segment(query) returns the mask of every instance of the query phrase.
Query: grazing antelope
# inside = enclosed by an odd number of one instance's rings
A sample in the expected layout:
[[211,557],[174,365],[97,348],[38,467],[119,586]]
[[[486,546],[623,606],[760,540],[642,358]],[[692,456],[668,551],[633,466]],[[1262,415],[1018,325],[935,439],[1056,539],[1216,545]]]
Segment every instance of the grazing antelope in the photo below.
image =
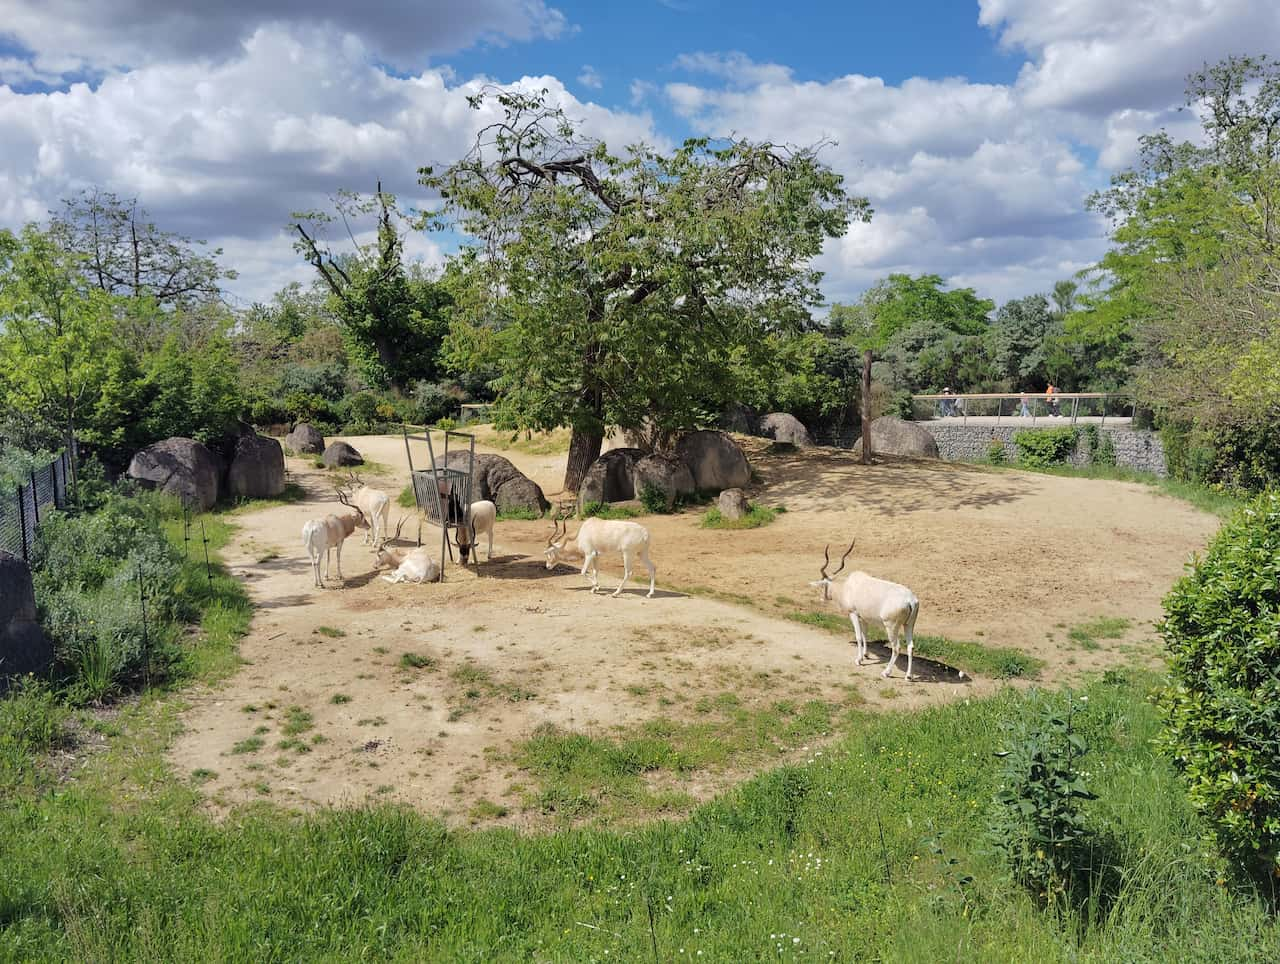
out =
[[492,559],[493,536],[496,519],[497,507],[492,501],[483,500],[472,503],[465,522],[456,528],[456,540],[462,564],[466,566],[470,552],[474,547],[477,564],[479,555],[478,537],[487,534],[488,538],[487,559]]
[[323,518],[310,520],[304,524],[302,531],[303,542],[310,557],[316,588],[324,588],[324,583],[321,574],[321,559],[324,563],[324,579],[329,578],[329,552],[336,550],[338,578],[343,581],[340,558],[343,542],[358,528],[369,528],[369,521],[361,509],[351,504],[344,493],[339,490],[338,497],[340,502],[353,510],[354,514],[328,515]]
[[855,543],[851,542],[834,574],[828,575],[829,545],[824,550],[824,562],[819,580],[810,582],[809,586],[821,588],[823,601],[833,601],[839,610],[849,615],[855,632],[857,651],[857,664],[862,665],[867,649],[867,639],[862,620],[878,620],[884,625],[892,657],[881,676],[888,678],[895,667],[899,651],[899,633],[905,634],[908,660],[905,677],[912,680],[913,633],[919,609],[919,600],[913,592],[904,586],[876,578],[860,571],[851,572],[833,592],[832,586],[834,578],[842,569]]
[[650,534],[645,527],[635,522],[590,518],[582,522],[575,538],[570,540],[567,535],[567,522],[562,532],[559,527],[561,519],[557,518],[553,523],[553,533],[544,552],[547,570],[553,570],[558,563],[582,557],[583,561],[581,572],[584,577],[591,569],[591,592],[598,590],[598,556],[603,551],[621,551],[624,564],[623,579],[611,596],[619,595],[632,573],[632,558],[636,556],[649,568],[650,585],[647,597],[653,597],[656,569],[649,557]]
[[376,550],[376,561],[379,566],[394,567],[395,571],[390,576],[384,575],[380,578],[393,584],[405,581],[412,581],[418,583],[439,581],[441,573],[440,567],[430,555],[426,547],[419,547],[411,549],[391,549],[389,543],[398,539],[405,520],[401,518],[394,535],[384,541]]
[[369,521],[370,525],[362,544],[372,544],[376,548],[385,538],[389,522],[390,498],[386,492],[372,487],[363,482],[355,472],[349,471],[348,485],[351,489],[349,497],[354,506],[360,509]]

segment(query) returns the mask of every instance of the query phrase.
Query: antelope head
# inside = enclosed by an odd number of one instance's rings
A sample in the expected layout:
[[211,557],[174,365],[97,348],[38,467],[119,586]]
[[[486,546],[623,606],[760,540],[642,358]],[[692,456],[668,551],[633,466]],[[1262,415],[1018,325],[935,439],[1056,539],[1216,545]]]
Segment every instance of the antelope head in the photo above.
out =
[[391,566],[400,564],[398,559],[389,545],[399,539],[406,517],[401,516],[394,534],[389,537],[384,537],[376,549],[375,554],[377,564]]
[[843,570],[845,563],[853,548],[855,542],[851,541],[850,545],[841,558],[839,566],[834,573],[828,574],[827,570],[830,562],[829,549],[829,543],[824,549],[824,562],[821,568],[821,579],[809,583],[810,587],[821,588],[823,602],[831,599],[830,588],[836,576]]
[[[562,551],[567,540],[567,524],[558,512],[553,521],[553,532],[547,541],[547,545],[544,551],[546,570],[553,570],[561,558]],[[560,528],[564,522],[564,529]]]
[[469,519],[457,525],[455,532],[455,543],[459,551],[462,566],[467,565],[470,552],[476,541],[475,522]]
[[340,486],[337,490],[337,497],[340,503],[354,511],[356,515],[354,525],[357,528],[367,529],[371,527],[363,511],[359,507],[352,504],[348,495]]

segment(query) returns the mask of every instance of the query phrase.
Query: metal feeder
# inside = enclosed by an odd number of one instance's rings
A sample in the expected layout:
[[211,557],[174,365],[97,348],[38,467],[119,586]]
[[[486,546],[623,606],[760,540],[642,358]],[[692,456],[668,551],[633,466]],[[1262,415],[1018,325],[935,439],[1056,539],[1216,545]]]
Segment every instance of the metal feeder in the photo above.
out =
[[[422,518],[441,529],[441,581],[444,581],[444,560],[446,555],[453,560],[450,530],[454,530],[453,542],[457,541],[456,530],[471,527],[470,510],[472,499],[475,459],[475,437],[469,434],[451,431],[444,432],[444,451],[440,461],[436,460],[430,431],[421,436],[408,434],[407,425],[402,427],[415,502],[419,513],[417,543],[422,544]],[[429,457],[428,468],[414,469],[410,441],[426,442]],[[465,451],[464,469],[448,465],[451,440],[459,440],[453,451]]]

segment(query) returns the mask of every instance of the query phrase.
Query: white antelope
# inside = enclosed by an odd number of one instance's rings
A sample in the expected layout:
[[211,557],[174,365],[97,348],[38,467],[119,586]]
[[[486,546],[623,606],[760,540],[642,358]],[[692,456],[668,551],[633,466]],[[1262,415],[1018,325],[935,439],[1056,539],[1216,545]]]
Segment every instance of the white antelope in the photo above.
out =
[[456,539],[462,564],[466,566],[470,552],[474,547],[477,564],[479,553],[478,540],[480,535],[488,535],[487,560],[492,558],[494,526],[496,521],[497,507],[492,501],[483,500],[471,503],[466,523],[458,526],[456,530]]
[[338,497],[340,502],[354,510],[354,514],[328,515],[323,518],[310,520],[304,524],[302,531],[303,542],[310,558],[316,587],[324,588],[321,572],[321,560],[324,564],[324,579],[328,578],[330,552],[336,550],[338,578],[343,581],[340,558],[343,542],[358,528],[369,528],[369,522],[362,510],[351,504],[343,493],[339,492]]
[[835,574],[828,575],[829,545],[825,548],[820,580],[808,583],[813,587],[821,588],[824,601],[833,601],[839,610],[849,615],[855,632],[857,651],[857,664],[862,665],[867,649],[867,639],[862,620],[878,620],[884,625],[891,652],[889,664],[882,673],[882,677],[889,677],[896,664],[900,649],[899,635],[904,633],[907,646],[906,679],[912,679],[913,634],[919,608],[918,597],[907,587],[871,576],[861,571],[852,572],[832,591],[834,576],[840,573],[853,547],[852,541]]
[[653,597],[656,569],[648,554],[650,539],[648,529],[635,522],[589,518],[582,523],[575,538],[570,540],[567,535],[567,523],[564,531],[559,530],[560,518],[553,521],[553,531],[544,553],[548,570],[552,570],[558,563],[572,560],[579,556],[583,559],[581,574],[585,575],[591,569],[591,592],[597,592],[599,582],[598,557],[602,551],[622,552],[624,567],[623,579],[611,596],[619,595],[631,575],[633,557],[638,557],[650,571],[650,585],[647,597]]
[[351,503],[363,513],[369,521],[370,525],[362,544],[373,544],[376,548],[385,538],[389,523],[390,497],[386,492],[372,487],[365,483],[353,472],[349,472],[349,485],[351,489],[349,496]]
[[419,584],[425,582],[434,582],[440,580],[441,568],[430,555],[426,547],[419,547],[411,549],[392,549],[388,543],[398,539],[405,519],[401,519],[393,536],[379,545],[376,551],[376,561],[379,566],[393,567],[394,571],[391,576],[384,575],[380,578],[394,584],[409,580]]

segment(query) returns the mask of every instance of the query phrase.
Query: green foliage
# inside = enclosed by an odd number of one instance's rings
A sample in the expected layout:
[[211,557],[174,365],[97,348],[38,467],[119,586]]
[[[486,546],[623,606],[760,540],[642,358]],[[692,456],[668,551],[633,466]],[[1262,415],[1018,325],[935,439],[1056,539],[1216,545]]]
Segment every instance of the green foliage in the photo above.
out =
[[644,510],[636,506],[624,504],[615,504],[593,501],[585,504],[580,511],[580,518],[586,518],[617,519],[622,520],[636,518],[644,515]]
[[435,425],[443,418],[456,416],[459,410],[460,400],[445,383],[432,382],[421,380],[416,385],[413,392],[414,414],[413,422],[425,425]]
[[638,498],[646,512],[653,514],[665,513],[670,511],[672,507],[668,502],[667,495],[663,489],[651,483],[644,483]]
[[446,417],[437,420],[434,426],[437,429],[441,431],[453,431],[458,427],[456,421],[452,418]]
[[904,274],[892,274],[868,290],[855,306],[833,305],[832,320],[860,347],[870,347],[878,353],[893,339],[914,325],[923,323],[961,336],[980,335],[987,330],[987,316],[996,308],[992,301],[979,298],[972,289],[965,288],[943,291],[944,280],[941,276],[928,274],[915,277]]
[[546,94],[485,90],[471,99],[477,110],[493,101],[506,121],[491,126],[471,153],[441,172],[423,168],[421,182],[446,198],[444,217],[431,222],[475,239],[454,261],[448,278],[458,303],[446,348],[453,369],[495,370],[495,423],[505,428],[549,429],[568,425],[588,437],[602,437],[606,424],[637,428],[647,420],[664,433],[708,422],[735,396],[742,368],[769,364],[767,333],[798,330],[820,298],[813,261],[827,238],[842,236],[851,218],[870,218],[868,202],[846,196],[841,179],[811,151],[736,140],[691,139],[670,152],[635,144],[619,156],[581,134],[575,122],[549,103]]
[[1019,452],[1018,459],[1020,465],[1037,468],[1068,462],[1076,447],[1077,434],[1075,429],[1070,427],[1039,430],[1022,430],[1014,433],[1013,440]]
[[700,528],[717,529],[728,529],[732,530],[757,528],[770,524],[778,516],[778,510],[754,503],[749,505],[748,511],[738,519],[732,519],[724,518],[718,507],[713,507],[705,512],[700,523]]
[[152,358],[139,388],[143,408],[139,434],[128,440],[135,445],[173,436],[194,438],[207,444],[217,441],[233,431],[244,408],[229,345],[223,337],[211,337],[195,351],[182,348],[176,336],[167,339],[158,354]]
[[1168,649],[1171,686],[1164,691],[1161,702],[1167,726],[1161,742],[1185,778],[1192,804],[1207,819],[1224,851],[1252,871],[1257,861],[1273,872],[1280,872],[1280,494],[1272,490],[1244,506],[1216,535],[1203,558],[1197,560],[1164,600],[1165,617],[1159,628]]
[[34,782],[38,772],[37,758],[64,743],[69,712],[46,682],[29,676],[13,681],[6,694],[0,697],[0,790],[6,791],[19,785]]
[[1089,464],[1104,466],[1116,466],[1116,453],[1113,439],[1111,434],[1105,431],[1100,431],[1096,425],[1087,424],[1078,429],[1079,433],[1085,440]]
[[995,755],[1002,760],[999,773],[1000,787],[994,798],[989,833],[993,846],[1015,879],[1043,905],[1052,906],[1062,901],[1088,832],[1080,806],[1081,801],[1097,799],[1087,787],[1078,762],[1089,750],[1074,721],[1087,696],[1078,701],[1069,690],[1061,700],[1037,694],[1025,715],[1004,724],[1004,748]]
[[991,464],[996,465],[1001,465],[1007,463],[1007,456],[1004,440],[993,436],[988,443],[986,460]]

